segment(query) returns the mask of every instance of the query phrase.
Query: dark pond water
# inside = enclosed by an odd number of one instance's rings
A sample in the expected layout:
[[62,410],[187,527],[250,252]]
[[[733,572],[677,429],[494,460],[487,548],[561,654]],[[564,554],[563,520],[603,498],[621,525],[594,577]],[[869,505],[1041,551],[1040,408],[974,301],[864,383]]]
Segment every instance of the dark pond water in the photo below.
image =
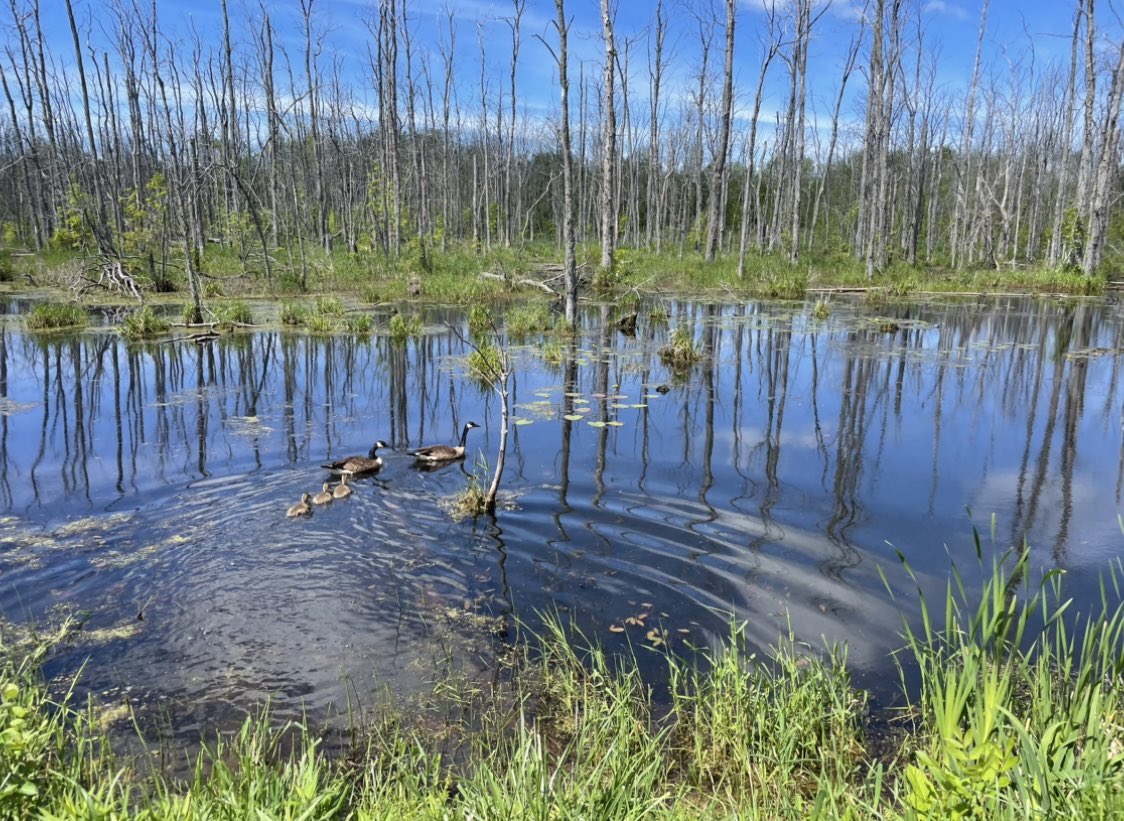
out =
[[[494,461],[501,417],[497,396],[465,375],[461,313],[429,309],[425,335],[402,346],[379,334],[365,340],[264,331],[210,341],[131,346],[105,330],[65,336],[29,336],[10,318],[0,338],[0,614],[13,621],[58,619],[65,612],[85,618],[84,637],[51,663],[52,676],[82,671],[84,686],[113,702],[155,706],[185,733],[223,722],[269,697],[282,717],[370,701],[384,685],[403,693],[423,686],[435,666],[510,639],[503,626],[555,609],[611,649],[633,644],[657,671],[660,657],[643,649],[664,634],[675,651],[725,635],[733,612],[758,646],[771,645],[788,627],[810,644],[845,640],[858,683],[876,687],[896,679],[888,653],[900,646],[900,619],[915,616],[916,595],[894,552],[901,550],[930,594],[941,595],[953,560],[970,581],[980,579],[971,529],[978,527],[989,554],[1029,539],[1034,568],[1065,567],[1072,593],[1093,597],[1098,576],[1122,547],[1122,315],[1113,303],[1008,298],[878,306],[838,298],[827,321],[811,318],[812,303],[668,303],[670,322],[651,321],[643,310],[635,338],[615,329],[616,309],[594,305],[582,315],[585,334],[574,341],[534,338],[514,342],[516,416],[504,485],[510,500],[496,521],[452,518],[443,504],[466,485],[476,459]],[[308,520],[286,520],[286,507],[327,479],[320,462],[367,450],[378,437],[392,443],[383,471]],[[408,446],[453,441],[466,420],[478,421],[465,464],[423,473],[403,452]],[[656,351],[676,326],[689,327],[708,356],[684,378],[663,367]]]

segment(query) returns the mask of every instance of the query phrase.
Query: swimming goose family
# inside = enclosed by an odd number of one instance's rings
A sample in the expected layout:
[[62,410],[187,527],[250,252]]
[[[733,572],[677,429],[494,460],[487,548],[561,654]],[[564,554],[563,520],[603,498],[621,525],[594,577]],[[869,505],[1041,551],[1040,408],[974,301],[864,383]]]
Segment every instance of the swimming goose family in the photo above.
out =
[[[330,482],[325,482],[320,493],[313,496],[307,493],[303,494],[300,502],[289,507],[286,516],[291,517],[300,517],[312,515],[312,505],[326,505],[334,500],[348,498],[353,492],[349,484],[349,479],[378,471],[383,465],[383,459],[378,454],[378,449],[391,447],[384,441],[379,440],[374,443],[366,456],[352,455],[321,466],[340,477],[340,482],[333,488]],[[470,420],[463,427],[458,445],[437,444],[407,451],[407,454],[415,458],[417,464],[430,466],[447,463],[463,458],[465,454],[468,431],[481,426]]]

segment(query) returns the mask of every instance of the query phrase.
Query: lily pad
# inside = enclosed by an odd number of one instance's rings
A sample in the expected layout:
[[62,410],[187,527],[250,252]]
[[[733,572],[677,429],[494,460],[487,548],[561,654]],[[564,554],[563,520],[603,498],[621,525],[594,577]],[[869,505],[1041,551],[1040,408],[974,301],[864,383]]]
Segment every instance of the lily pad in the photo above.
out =
[[566,414],[563,418],[569,421],[579,421],[584,417],[579,414]]

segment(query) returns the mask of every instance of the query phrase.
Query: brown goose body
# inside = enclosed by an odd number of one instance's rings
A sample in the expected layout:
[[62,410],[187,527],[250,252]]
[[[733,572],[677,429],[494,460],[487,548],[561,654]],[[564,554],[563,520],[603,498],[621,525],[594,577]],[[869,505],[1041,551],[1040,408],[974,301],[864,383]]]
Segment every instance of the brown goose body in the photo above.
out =
[[286,512],[287,517],[292,517],[309,516],[312,512],[311,505],[309,504],[310,496],[307,492],[302,495],[301,501],[290,506]]
[[419,462],[428,463],[436,463],[450,461],[462,458],[465,454],[467,434],[470,430],[480,426],[472,421],[468,421],[463,428],[459,444],[455,446],[441,444],[420,448],[407,453],[415,457]]
[[345,457],[332,463],[322,465],[322,467],[335,473],[354,476],[377,471],[383,466],[383,459],[377,455],[378,449],[389,447],[386,442],[379,440],[374,443],[367,456],[355,455]]

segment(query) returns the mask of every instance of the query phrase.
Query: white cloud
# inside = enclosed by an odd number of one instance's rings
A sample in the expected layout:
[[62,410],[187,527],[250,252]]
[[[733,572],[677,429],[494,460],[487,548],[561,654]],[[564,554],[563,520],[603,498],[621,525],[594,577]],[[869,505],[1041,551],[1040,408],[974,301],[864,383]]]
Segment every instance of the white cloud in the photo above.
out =
[[925,14],[941,15],[958,20],[967,20],[972,17],[965,9],[954,3],[947,2],[944,0],[930,0],[924,5],[923,10]]

